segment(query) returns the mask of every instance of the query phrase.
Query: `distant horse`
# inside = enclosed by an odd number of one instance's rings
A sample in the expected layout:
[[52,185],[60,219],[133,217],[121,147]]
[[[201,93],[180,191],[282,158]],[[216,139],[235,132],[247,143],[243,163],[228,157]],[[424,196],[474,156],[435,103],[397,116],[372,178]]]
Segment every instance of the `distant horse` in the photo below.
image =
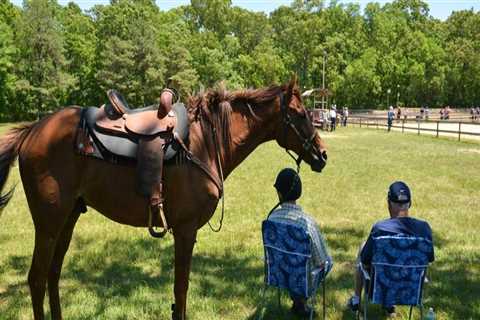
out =
[[[259,144],[273,140],[288,151],[292,149],[298,156],[299,163],[302,159],[310,165],[313,171],[320,172],[326,164],[326,150],[323,142],[314,127],[302,103],[296,79],[292,79],[288,84],[261,89],[230,92],[223,90],[210,90],[206,93],[190,99],[187,110],[190,124],[190,132],[186,145],[193,155],[203,163],[203,169],[189,160],[166,166],[164,172],[165,216],[173,231],[175,252],[175,273],[173,319],[185,319],[188,284],[192,254],[197,232],[212,217],[222,193],[218,184],[222,171],[226,178]],[[28,278],[35,320],[45,319],[43,305],[47,281],[52,319],[62,319],[59,295],[59,280],[64,257],[68,249],[76,222],[86,204],[116,222],[137,227],[148,227],[148,200],[135,192],[135,167],[117,165],[104,161],[80,155],[73,147],[81,115],[82,108],[74,106],[65,108],[37,122],[16,127],[0,140],[0,191],[4,186],[12,163],[18,157],[21,177],[35,228],[35,243],[31,267]],[[11,191],[0,197],[0,208],[4,207],[12,195]],[[159,219],[154,225],[163,226]],[[211,174],[206,174],[205,167]]]

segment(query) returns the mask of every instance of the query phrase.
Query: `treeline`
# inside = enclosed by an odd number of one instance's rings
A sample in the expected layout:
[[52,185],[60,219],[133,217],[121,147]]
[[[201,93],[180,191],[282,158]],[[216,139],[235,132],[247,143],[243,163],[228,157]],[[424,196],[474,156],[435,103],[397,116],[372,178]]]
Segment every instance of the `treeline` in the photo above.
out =
[[190,5],[162,12],[152,0],[112,0],[110,5],[97,5],[85,13],[73,2],[63,8],[54,0],[25,0],[22,8],[14,6],[7,0],[0,0],[0,120],[24,120],[69,105],[98,105],[105,102],[105,89],[115,88],[124,93],[132,104],[139,106],[153,103],[169,78],[175,82],[184,96],[224,80],[229,88],[256,87],[287,81],[293,71],[297,73],[304,88],[321,87],[324,53],[327,58],[326,81],[332,95],[330,99],[340,106],[355,108],[385,107],[388,101],[410,106],[438,106],[447,104],[462,107],[480,104],[480,13],[472,10],[455,12],[445,21],[431,18],[427,4],[420,0],[398,0],[384,5],[369,3],[362,14],[358,4],[341,4],[336,1],[296,0],[289,6],[280,7],[268,15],[232,6],[230,0],[192,0]]

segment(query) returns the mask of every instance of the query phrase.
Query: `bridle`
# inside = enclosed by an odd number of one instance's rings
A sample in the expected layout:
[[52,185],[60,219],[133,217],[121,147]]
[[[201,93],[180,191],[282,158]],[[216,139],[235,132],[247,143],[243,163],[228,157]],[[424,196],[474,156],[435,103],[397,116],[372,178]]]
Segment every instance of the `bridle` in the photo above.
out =
[[[309,136],[305,137],[300,130],[298,130],[292,118],[288,113],[288,106],[283,91],[280,95],[280,107],[282,115],[282,122],[284,130],[283,139],[286,153],[294,160],[297,166],[297,172],[299,172],[301,163],[306,153],[310,152],[313,147],[313,141],[317,134],[315,128]],[[295,133],[302,143],[302,151],[298,157],[296,158],[294,154],[287,148],[287,136],[289,127]],[[306,116],[308,117],[308,113]]]

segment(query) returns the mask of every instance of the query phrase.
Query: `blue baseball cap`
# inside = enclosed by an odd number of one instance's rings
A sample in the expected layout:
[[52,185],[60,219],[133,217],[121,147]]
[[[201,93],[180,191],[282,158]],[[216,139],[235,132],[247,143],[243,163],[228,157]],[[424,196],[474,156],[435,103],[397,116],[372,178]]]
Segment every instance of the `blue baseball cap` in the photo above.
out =
[[411,192],[407,184],[401,181],[396,181],[390,185],[388,193],[388,199],[393,202],[402,204],[411,202]]

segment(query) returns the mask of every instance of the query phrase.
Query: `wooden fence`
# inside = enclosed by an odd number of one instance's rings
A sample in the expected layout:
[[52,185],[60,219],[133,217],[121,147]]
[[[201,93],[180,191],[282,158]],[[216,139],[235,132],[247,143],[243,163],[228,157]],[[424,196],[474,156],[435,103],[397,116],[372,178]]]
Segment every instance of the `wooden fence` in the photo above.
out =
[[[391,128],[402,132],[414,132],[419,135],[424,132],[439,137],[441,134],[449,136],[454,136],[458,137],[458,141],[460,141],[462,136],[469,136],[475,138],[480,138],[480,123],[476,122],[472,122],[449,120],[433,120],[411,119],[403,119],[401,120],[394,120],[392,124]],[[352,116],[348,118],[348,124],[360,125],[359,127],[375,128],[379,129],[388,128],[387,121],[385,117]]]

